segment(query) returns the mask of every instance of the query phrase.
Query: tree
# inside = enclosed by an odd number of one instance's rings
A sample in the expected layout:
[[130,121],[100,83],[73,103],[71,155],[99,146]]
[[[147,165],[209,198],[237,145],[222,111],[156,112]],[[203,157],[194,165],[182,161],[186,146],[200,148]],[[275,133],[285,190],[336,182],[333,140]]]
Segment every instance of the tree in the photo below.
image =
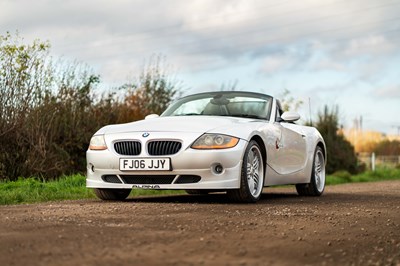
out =
[[[85,170],[85,152],[91,136],[97,129],[106,123],[113,122],[108,120],[110,110],[100,113],[95,111],[98,105],[94,103],[93,88],[99,81],[99,77],[93,74],[84,67],[77,64],[54,64],[49,55],[50,44],[37,40],[26,45],[17,33],[14,37],[9,32],[6,36],[0,36],[0,179],[9,179],[13,180],[19,177],[40,176],[47,178],[54,178],[64,174]],[[103,105],[104,99],[99,99],[99,105]]]
[[123,85],[122,89],[128,90],[125,99],[126,108],[123,120],[133,121],[143,119],[146,115],[154,113],[155,114],[161,114],[168,106],[175,96],[179,91],[177,83],[169,77],[165,69],[163,69],[162,62],[160,57],[152,57],[148,65],[144,67],[143,71],[140,76],[137,83]]
[[[36,158],[39,154],[38,151],[44,146],[43,142],[44,138],[39,130],[24,131],[31,124],[29,120],[30,115],[33,109],[38,108],[46,99],[51,92],[52,77],[53,71],[52,67],[48,60],[48,54],[50,46],[47,42],[43,42],[36,40],[30,44],[23,44],[18,32],[14,37],[9,32],[4,36],[0,36],[0,178],[5,176],[14,178],[24,173],[21,169],[30,162],[29,154],[32,152]],[[36,124],[34,129],[39,128]]]
[[399,156],[400,154],[400,141],[396,140],[391,141],[389,140],[384,140],[378,143],[377,143],[373,151],[378,155],[395,156]]
[[96,95],[94,91],[100,81],[100,77],[83,64],[55,61],[49,56],[50,48],[49,43],[36,40],[26,45],[17,33],[14,37],[8,32],[5,36],[0,36],[0,180],[5,179],[14,180],[20,177],[38,176],[47,179],[57,178],[63,174],[82,172],[86,170],[85,154],[91,137],[100,127],[107,125],[128,122],[144,118],[147,114],[154,113],[161,114],[178,92],[177,85],[166,73],[161,66],[160,58],[152,58],[149,65],[145,67],[137,83],[124,86],[129,89],[123,99],[113,92]]
[[330,110],[326,105],[321,113],[320,111],[318,115],[318,120],[316,126],[319,131],[323,137],[326,145],[327,153],[327,165],[326,169],[328,174],[330,174],[340,170],[345,170],[353,174],[357,172],[357,158],[353,147],[350,142],[346,140],[344,136],[339,130],[339,123],[338,116],[339,110],[337,106]]
[[5,36],[0,36],[0,137],[20,126],[26,116],[27,111],[34,106],[39,106],[50,89],[52,78],[52,68],[47,60],[50,44],[36,40],[30,45],[20,44],[22,40],[17,33],[14,38],[8,31]]
[[296,100],[292,95],[291,97],[291,93],[288,89],[284,89],[283,93],[282,94],[279,98],[282,106],[283,111],[285,112],[290,110],[297,111],[297,110],[303,103],[303,101],[301,100]]

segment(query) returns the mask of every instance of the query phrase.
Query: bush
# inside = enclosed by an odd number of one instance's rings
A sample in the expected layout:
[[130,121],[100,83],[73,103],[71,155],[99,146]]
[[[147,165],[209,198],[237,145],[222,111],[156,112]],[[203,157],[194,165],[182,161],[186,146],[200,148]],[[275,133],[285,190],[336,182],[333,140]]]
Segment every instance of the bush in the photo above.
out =
[[[86,165],[85,153],[91,137],[103,125],[129,122],[142,118],[148,113],[160,113],[172,99],[177,91],[175,83],[169,80],[166,74],[159,69],[158,61],[144,70],[137,84],[131,84],[131,89],[125,93],[125,99],[118,98],[115,93],[96,95],[95,91],[101,79],[86,66],[79,64],[54,63],[49,57],[50,44],[35,40],[32,44],[26,45],[21,43],[21,37],[8,35],[0,37],[0,180],[15,180],[19,177],[36,176],[50,179],[66,174],[71,174],[85,171]],[[136,97],[134,102],[129,99],[132,94]],[[139,109],[139,103],[144,103]]]
[[354,148],[349,141],[347,141],[342,133],[340,133],[338,119],[338,108],[333,108],[331,111],[326,105],[322,113],[321,111],[318,116],[318,120],[316,126],[319,131],[323,137],[326,144],[327,152],[327,166],[326,168],[328,175],[337,171],[344,170],[349,172],[352,174],[356,174],[358,171],[358,167],[357,158],[355,153]]
[[351,182],[351,177],[352,177],[350,173],[348,171],[340,170],[342,171],[338,171],[332,174],[332,176],[334,176],[340,179],[341,179],[346,182]]
[[374,153],[378,155],[393,156],[399,156],[400,154],[400,141],[396,140],[391,140],[393,141],[388,140],[384,140],[378,143],[377,143],[373,151]]

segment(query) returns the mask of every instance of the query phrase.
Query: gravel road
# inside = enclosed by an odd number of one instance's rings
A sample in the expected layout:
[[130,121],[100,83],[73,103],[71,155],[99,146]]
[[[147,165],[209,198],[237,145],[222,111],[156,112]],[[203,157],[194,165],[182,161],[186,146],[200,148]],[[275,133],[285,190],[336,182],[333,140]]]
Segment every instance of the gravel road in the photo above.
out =
[[232,204],[227,202],[224,195],[194,196],[189,195],[131,198],[124,202],[106,202],[98,200],[67,201],[25,205],[0,206],[0,265],[308,265],[400,265],[400,180],[386,182],[364,183],[329,186],[321,198],[298,197],[294,188],[266,188],[261,200],[256,204]]

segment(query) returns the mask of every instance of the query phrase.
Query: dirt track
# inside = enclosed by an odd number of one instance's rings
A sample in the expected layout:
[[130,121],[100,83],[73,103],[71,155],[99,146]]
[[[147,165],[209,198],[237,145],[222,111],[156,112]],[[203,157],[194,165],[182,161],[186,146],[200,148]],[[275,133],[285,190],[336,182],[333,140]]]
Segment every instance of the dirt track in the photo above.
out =
[[260,202],[256,204],[228,204],[223,195],[201,196],[174,196],[130,199],[124,203],[88,200],[0,207],[0,265],[230,265],[296,265],[300,264],[335,265],[400,265],[400,181],[363,184],[352,184],[327,187],[325,195],[319,198],[298,197],[292,188],[266,189]]

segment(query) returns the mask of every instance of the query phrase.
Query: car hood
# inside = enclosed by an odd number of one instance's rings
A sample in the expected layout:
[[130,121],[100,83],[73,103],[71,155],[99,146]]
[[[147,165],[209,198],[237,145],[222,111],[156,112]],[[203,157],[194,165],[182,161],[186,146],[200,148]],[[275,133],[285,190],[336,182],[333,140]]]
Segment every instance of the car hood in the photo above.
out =
[[178,132],[199,133],[203,133],[211,131],[217,132],[219,128],[224,129],[222,133],[224,133],[227,127],[240,125],[258,121],[259,122],[260,120],[244,118],[227,117],[205,116],[177,116],[173,117],[160,117],[137,121],[130,123],[106,126],[99,130],[96,134],[108,134],[134,132]]

